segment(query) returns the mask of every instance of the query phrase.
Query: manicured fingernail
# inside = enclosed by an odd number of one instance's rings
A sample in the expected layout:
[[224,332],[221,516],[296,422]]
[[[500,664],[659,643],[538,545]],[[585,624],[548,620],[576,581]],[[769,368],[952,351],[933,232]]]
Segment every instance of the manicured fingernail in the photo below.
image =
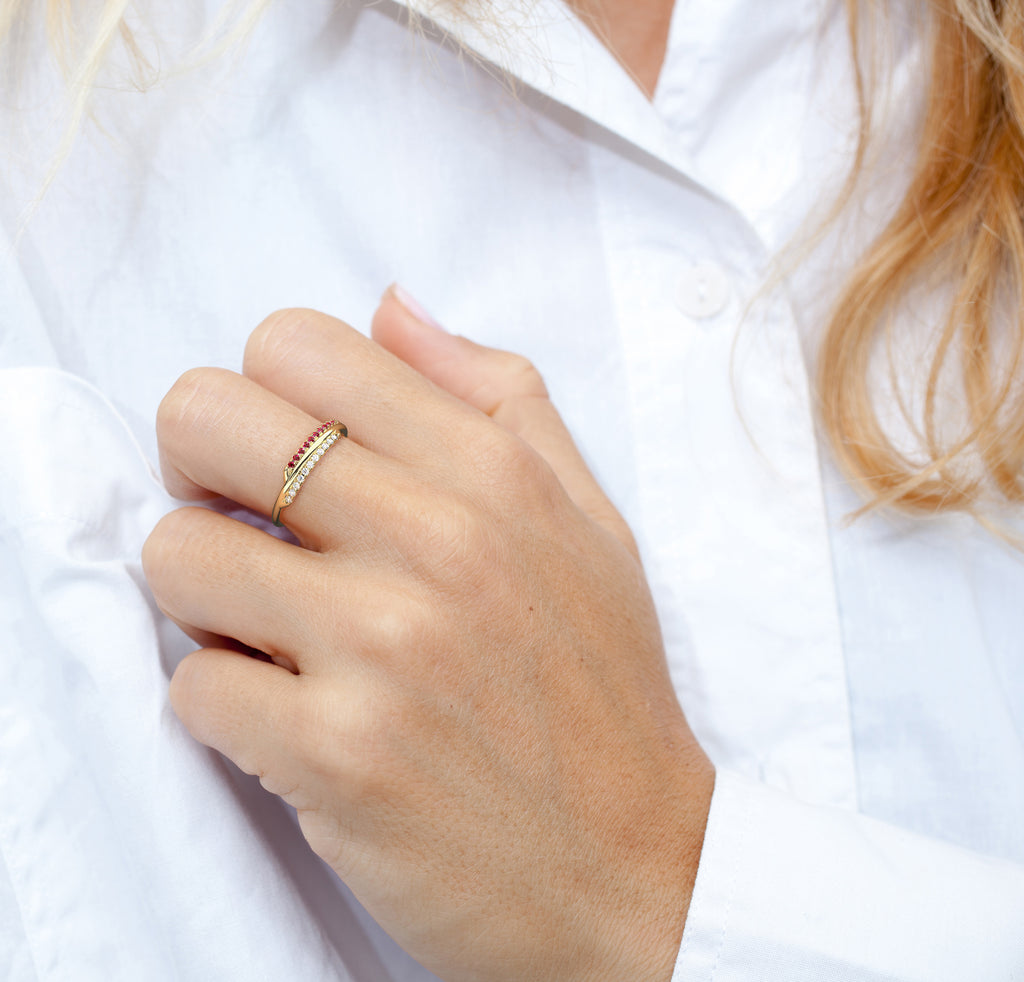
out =
[[391,295],[417,320],[425,325],[440,331],[445,331],[444,327],[433,318],[429,313],[411,294],[398,284],[393,284],[388,288]]

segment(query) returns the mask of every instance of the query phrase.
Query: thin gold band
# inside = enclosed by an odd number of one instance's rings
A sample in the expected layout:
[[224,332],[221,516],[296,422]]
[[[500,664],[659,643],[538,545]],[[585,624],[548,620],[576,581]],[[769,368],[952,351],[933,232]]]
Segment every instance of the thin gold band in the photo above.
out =
[[280,519],[281,511],[294,501],[309,474],[326,451],[339,439],[349,435],[345,425],[335,420],[329,420],[321,425],[304,443],[294,455],[284,470],[284,483],[273,508],[272,516],[273,524],[280,527],[284,524]]

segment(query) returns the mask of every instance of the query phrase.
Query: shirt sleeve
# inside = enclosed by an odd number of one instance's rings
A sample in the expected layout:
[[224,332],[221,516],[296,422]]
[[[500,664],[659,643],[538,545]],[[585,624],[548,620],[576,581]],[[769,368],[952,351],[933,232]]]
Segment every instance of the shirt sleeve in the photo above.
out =
[[1024,866],[979,855],[851,812],[806,805],[782,793],[728,772],[719,770],[698,875],[672,982],[809,982],[907,980],[962,982],[966,980],[1024,980]]

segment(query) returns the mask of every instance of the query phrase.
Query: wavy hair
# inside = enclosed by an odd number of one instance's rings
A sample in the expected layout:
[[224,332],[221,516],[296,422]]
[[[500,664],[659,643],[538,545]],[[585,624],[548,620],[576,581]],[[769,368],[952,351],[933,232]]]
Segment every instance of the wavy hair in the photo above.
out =
[[[817,390],[822,421],[840,465],[865,493],[870,507],[890,505],[919,514],[959,508],[981,516],[981,505],[1024,501],[1024,320],[1021,315],[1024,262],[1024,4],[1021,0],[931,0],[929,22],[931,54],[924,121],[908,189],[891,218],[848,275],[817,353]],[[907,307],[937,288],[948,301],[927,326],[927,348],[911,371],[898,364],[901,325],[922,316]],[[897,446],[880,391],[893,392],[918,446]],[[871,138],[871,99],[862,99],[859,163]],[[855,50],[857,43],[857,0],[848,0]],[[889,351],[887,381],[878,365],[878,350]]]
[[[1024,0],[930,0],[923,25],[931,52],[925,115],[908,190],[889,221],[851,270],[818,345],[816,378],[820,418],[839,464],[866,498],[865,508],[888,506],[920,514],[961,509],[981,516],[983,505],[1024,501],[1024,317]],[[68,83],[69,127],[58,158],[66,154],[88,107],[90,92],[115,45],[123,43],[137,64],[145,61],[130,30],[131,0],[0,0],[0,42],[44,3],[47,31]],[[860,61],[871,40],[864,23],[883,24],[885,18],[871,19],[881,0],[846,0],[861,109],[860,140],[844,198],[854,197],[873,136],[870,72]],[[896,356],[911,297],[939,283],[948,302],[928,327],[927,354],[909,367],[898,365]],[[245,35],[272,0],[228,0],[205,43],[210,50]],[[904,414],[897,438],[885,402],[893,393]],[[906,446],[907,423],[915,446]]]

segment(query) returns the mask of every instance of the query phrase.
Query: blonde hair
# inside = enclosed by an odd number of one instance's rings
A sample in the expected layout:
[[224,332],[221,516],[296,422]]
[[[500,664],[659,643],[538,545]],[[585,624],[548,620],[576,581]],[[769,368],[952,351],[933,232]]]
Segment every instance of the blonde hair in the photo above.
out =
[[[1024,389],[1020,379],[1024,353],[1024,321],[1021,316],[1024,251],[1024,0],[932,0],[929,9],[930,77],[921,140],[908,190],[890,221],[856,263],[843,288],[817,353],[817,391],[822,423],[841,467],[866,496],[867,508],[885,505],[919,513],[958,509],[978,513],[983,501],[1024,501]],[[119,38],[137,63],[145,63],[128,24],[132,0],[97,0],[74,5],[72,0],[45,0],[47,29],[68,83],[70,125],[58,156],[65,155],[88,106],[90,91]],[[894,350],[893,335],[914,289],[937,281],[952,289],[946,314],[932,328],[925,371],[901,369],[889,358],[888,384],[916,435],[917,448],[900,447],[878,403],[887,383],[877,357],[880,346]],[[870,13],[879,0],[846,0],[861,104],[860,140],[846,197],[853,196],[872,138],[872,99],[860,59],[865,11]],[[228,0],[206,42],[208,48],[245,34],[272,0]],[[40,0],[0,0],[0,40],[5,39]],[[961,419],[957,432],[949,433],[949,418]]]
[[[956,509],[978,513],[983,501],[1024,501],[1024,389],[1021,384],[1024,332],[1021,309],[1024,262],[1024,14],[1020,0],[933,0],[930,6],[931,59],[925,116],[910,184],[894,215],[848,276],[817,354],[817,387],[822,421],[840,465],[865,493],[870,507],[889,505],[917,513]],[[893,333],[916,291],[937,284],[951,292],[946,312],[931,326],[925,372],[898,368]],[[883,340],[889,352],[890,384],[917,436],[917,450],[898,449],[877,405],[883,385],[875,356]],[[871,138],[871,100],[863,99],[859,163]],[[856,51],[857,0],[847,0]]]
[[[69,154],[89,112],[93,92],[99,83],[117,88],[144,90],[168,74],[165,69],[157,70],[132,23],[136,0],[0,0],[0,56],[11,84],[27,73],[20,42],[40,26],[44,29],[53,56],[65,82],[67,98],[63,108],[63,126],[53,135],[56,142],[49,146],[50,166],[37,192],[41,199]],[[225,0],[217,17],[202,37],[198,38],[189,53],[187,63],[176,68],[183,71],[201,64],[246,38],[272,0]],[[102,77],[113,61],[126,70],[118,77],[109,79]],[[26,221],[36,207],[33,203],[24,217]]]

